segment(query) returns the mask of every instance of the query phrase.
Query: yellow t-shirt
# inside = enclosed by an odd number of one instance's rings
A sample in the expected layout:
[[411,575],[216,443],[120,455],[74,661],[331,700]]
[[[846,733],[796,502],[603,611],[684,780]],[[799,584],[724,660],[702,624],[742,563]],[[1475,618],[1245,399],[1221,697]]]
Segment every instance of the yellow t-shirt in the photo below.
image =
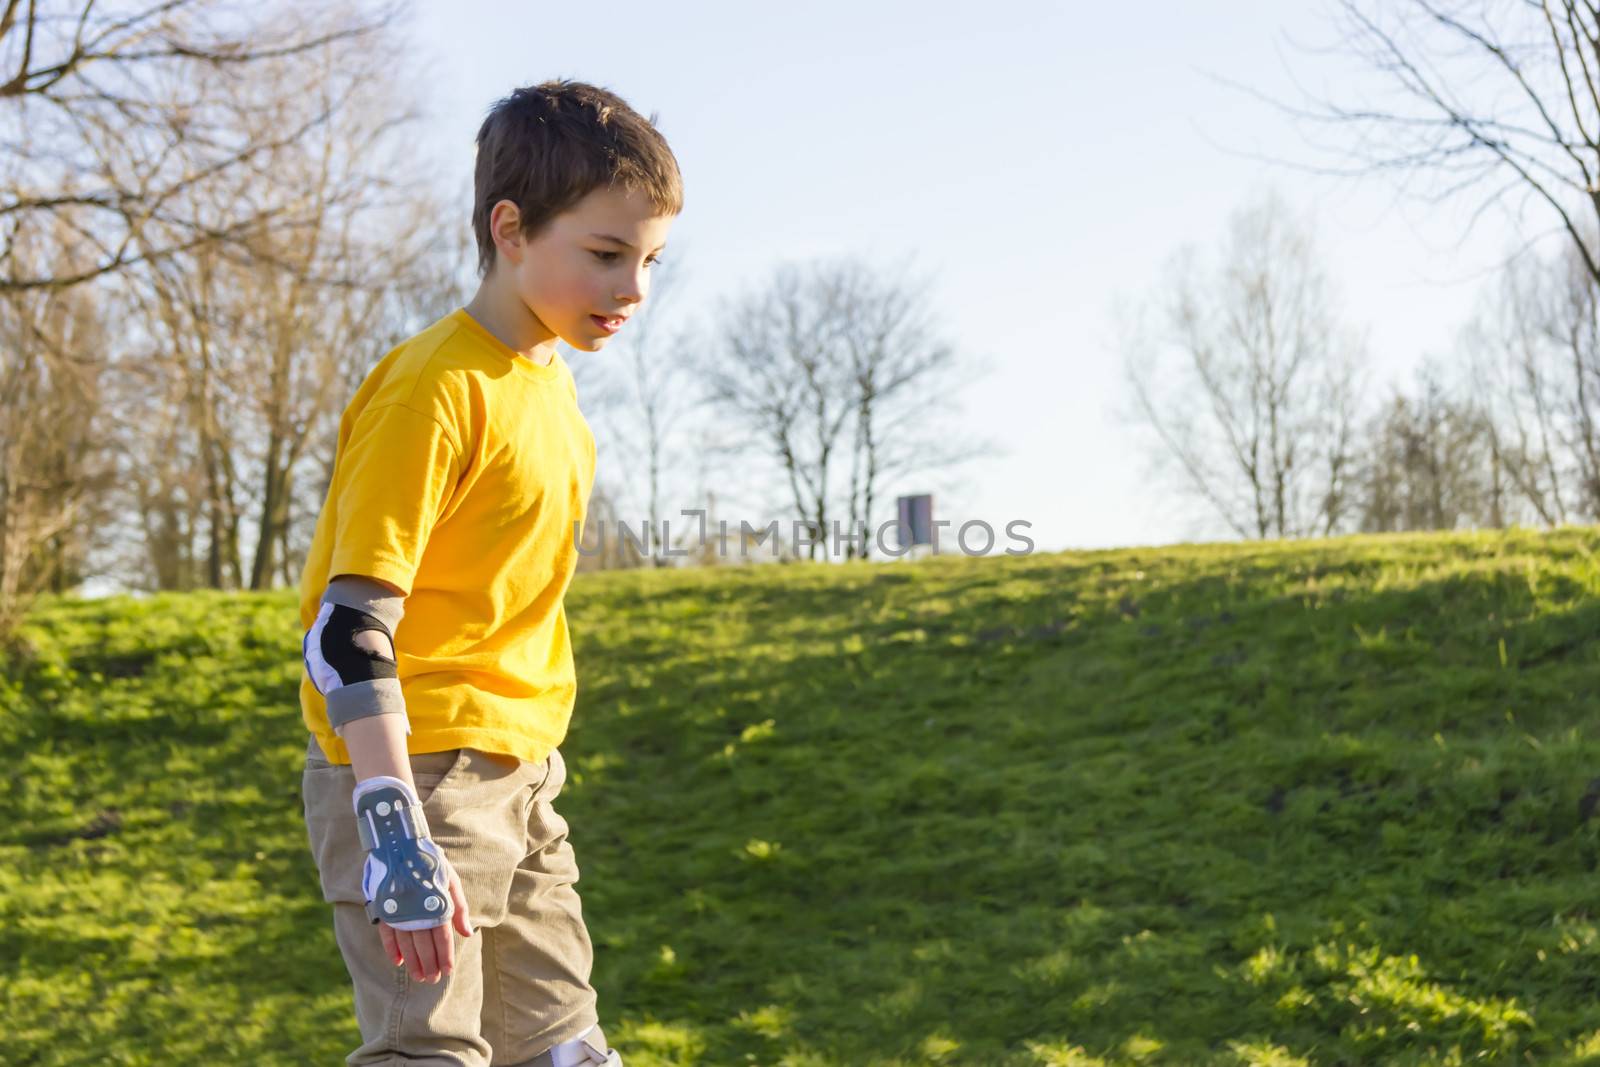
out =
[[[544,367],[514,353],[460,308],[389,352],[368,375],[341,418],[334,472],[299,584],[301,628],[312,626],[329,579],[340,574],[366,575],[395,585],[407,594],[395,638],[397,669],[411,727],[407,748],[413,754],[468,747],[540,762],[564,739],[577,691],[563,599],[578,560],[573,526],[585,517],[597,458],[593,435],[578,406],[575,381],[559,354]],[[332,763],[350,763],[348,749],[329,725],[324,699],[304,672],[299,689],[303,719]]]

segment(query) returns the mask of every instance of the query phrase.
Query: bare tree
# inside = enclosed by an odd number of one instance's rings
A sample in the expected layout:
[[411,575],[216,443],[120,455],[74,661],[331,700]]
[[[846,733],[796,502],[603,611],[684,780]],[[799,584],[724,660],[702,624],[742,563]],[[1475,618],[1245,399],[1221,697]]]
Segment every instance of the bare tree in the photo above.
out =
[[259,431],[256,539],[250,574],[250,589],[270,588],[276,567],[286,565],[293,477],[318,425],[336,414],[347,397],[331,388],[341,378],[340,366],[366,346],[350,346],[347,339],[369,337],[378,329],[383,292],[395,277],[407,274],[421,243],[437,238],[438,205],[401,159],[408,149],[397,135],[409,127],[416,114],[382,90],[374,98],[361,92],[383,85],[378,65],[392,61],[392,52],[375,55],[330,47],[318,53],[323,60],[315,110],[332,113],[315,138],[303,138],[280,180],[300,188],[304,225],[260,227],[246,242],[250,300],[234,303],[236,344],[253,424]]
[[1358,529],[1367,532],[1455,529],[1464,525],[1502,527],[1506,522],[1506,491],[1484,412],[1464,395],[1464,389],[1447,381],[1443,366],[1430,360],[1417,368],[1414,391],[1409,395],[1396,388],[1384,408],[1374,415],[1363,436]]
[[[83,292],[48,300],[43,292],[0,293],[0,635],[9,636],[38,593],[54,584],[67,560],[63,554],[97,494],[105,490],[110,476],[96,434],[107,343],[106,308]],[[37,252],[37,263],[23,264],[23,269],[61,266],[24,241],[5,249],[11,262]]]
[[270,172],[228,171],[173,195],[185,218],[223,218],[240,204],[292,197],[296,211],[235,234],[174,251],[184,235],[153,219],[136,234],[136,260],[115,276],[138,314],[122,363],[124,392],[117,407],[130,414],[118,435],[128,461],[123,506],[136,516],[149,559],[145,577],[158,588],[263,588],[293,580],[328,483],[340,406],[388,347],[445,311],[465,250],[465,223],[451,227],[416,167],[408,165],[406,135],[415,113],[405,92],[383,73],[401,51],[401,42],[371,36],[342,38],[288,56],[265,58],[214,86],[210,105],[249,140],[272,140],[274,130],[308,131],[275,151]]
[[723,319],[739,326],[725,338],[726,362],[710,367],[706,382],[714,405],[750,426],[781,466],[798,519],[811,531],[811,558],[826,528],[828,475],[849,411],[842,360],[844,349],[836,342],[841,325],[818,300],[804,270],[784,264],[764,291],[746,294],[729,305]]
[[1312,475],[1322,497],[1315,511],[1319,518],[1313,532],[1330,537],[1353,521],[1359,503],[1354,499],[1355,465],[1361,446],[1357,434],[1366,379],[1362,350],[1353,345],[1336,345],[1318,369],[1319,380],[1314,389],[1321,399],[1319,407],[1308,416],[1308,450],[1320,469]]
[[[238,416],[229,408],[232,400],[229,329],[222,306],[244,281],[213,245],[147,263],[143,284],[127,290],[145,313],[146,330],[157,343],[146,360],[128,361],[136,383],[158,407],[155,413],[141,404],[128,410],[147,413],[130,436],[154,434],[161,442],[130,475],[128,484],[139,490],[138,511],[146,517],[147,543],[159,588],[188,588],[202,584],[216,588],[243,587],[240,536],[244,513],[240,498],[245,474],[239,469]],[[202,574],[187,565],[195,548],[189,540],[202,528],[206,533]],[[174,414],[158,414],[163,407]]]
[[[924,417],[949,405],[960,366],[950,346],[934,335],[918,281],[891,283],[861,261],[842,259],[779,267],[765,286],[729,301],[721,320],[737,325],[726,333],[704,369],[712,409],[732,416],[778,466],[796,515],[810,532],[809,559],[828,543],[840,509],[848,513],[849,533],[859,536],[860,524],[868,524],[879,487],[889,476],[953,466],[983,454],[989,444],[931,424]],[[849,486],[841,504],[834,482],[841,464],[848,464]],[[846,557],[863,554],[870,538],[849,542]]]
[[[295,219],[299,191],[268,183],[261,194],[239,200],[223,215],[196,212],[186,191],[230,174],[269,174],[276,155],[327,120],[328,112],[311,112],[297,126],[258,124],[246,132],[234,124],[230,109],[213,105],[217,86],[252,78],[259,68],[310,54],[338,42],[377,45],[377,33],[395,21],[397,6],[365,9],[347,4],[276,6],[242,19],[240,8],[213,0],[148,0],[142,3],[0,1],[0,189],[0,246],[37,234],[58,238],[60,222],[66,219],[77,254],[70,268],[0,274],[0,290],[65,287],[112,274],[132,265],[215,241],[241,239],[266,222]],[[159,224],[161,240],[148,233]]]
[[370,300],[362,331],[344,337],[323,337],[317,343],[331,352],[332,378],[317,382],[319,415],[311,425],[311,439],[304,451],[306,471],[295,479],[295,511],[286,519],[284,560],[300,565],[314,535],[315,524],[332,480],[338,441],[338,416],[370,371],[393,348],[458,307],[475,250],[470,226],[422,189],[410,198],[400,198],[391,213],[392,222],[375,226],[374,238],[363,245],[368,284],[349,293],[349,306],[342,314]]
[[[645,554],[656,567],[664,566],[668,518],[663,497],[669,476],[686,465],[681,437],[689,418],[701,402],[687,371],[698,343],[692,331],[674,324],[675,299],[685,283],[684,250],[680,248],[675,256],[652,267],[651,294],[642,311],[631,320],[617,360],[606,360],[606,373],[597,373],[588,362],[579,362],[575,373],[585,405],[603,424],[608,452],[613,449],[621,462],[624,487],[641,491],[645,503],[642,535]],[[616,504],[608,500],[615,523]],[[626,472],[637,472],[634,479],[625,479]],[[637,515],[628,524],[631,531],[637,522]]]
[[1600,215],[1600,6],[1575,0],[1337,0],[1333,5],[1338,41],[1312,50],[1352,55],[1373,73],[1378,91],[1363,95],[1359,80],[1346,78],[1338,100],[1305,93],[1301,104],[1283,103],[1241,85],[1297,122],[1335,134],[1334,144],[1311,143],[1346,162],[1327,166],[1273,160],[1287,166],[1322,174],[1395,175],[1406,189],[1414,179],[1430,180],[1420,197],[1432,205],[1469,195],[1478,201],[1467,232],[1488,209],[1516,196],[1518,220],[1529,201],[1547,222],[1532,240],[1554,233],[1563,234],[1590,277],[1600,282],[1600,248],[1583,221]]
[[1354,447],[1352,426],[1364,386],[1362,347],[1336,318],[1328,281],[1318,265],[1312,239],[1275,194],[1233,214],[1217,268],[1206,270],[1192,245],[1174,255],[1158,306],[1125,327],[1125,367],[1137,417],[1153,429],[1159,441],[1158,455],[1239,537],[1301,537],[1332,532],[1350,511],[1349,484]]
[[1600,406],[1600,291],[1575,248],[1564,246],[1551,257],[1525,257],[1507,266],[1462,335],[1462,346],[1474,370],[1477,403],[1485,411],[1494,451],[1513,489],[1543,524],[1556,525],[1578,518],[1600,518],[1600,437],[1596,427]]
[[[924,295],[932,289],[930,279],[905,274],[891,275],[874,272],[857,260],[839,262],[826,278],[834,300],[852,324],[844,334],[854,404],[852,446],[848,501],[848,523],[851,531],[870,524],[876,512],[878,493],[887,481],[931,466],[950,467],[971,455],[972,443],[956,441],[947,429],[929,433],[936,415],[946,407],[958,366],[954,348],[938,336]],[[850,545],[846,558],[871,555],[872,538]]]

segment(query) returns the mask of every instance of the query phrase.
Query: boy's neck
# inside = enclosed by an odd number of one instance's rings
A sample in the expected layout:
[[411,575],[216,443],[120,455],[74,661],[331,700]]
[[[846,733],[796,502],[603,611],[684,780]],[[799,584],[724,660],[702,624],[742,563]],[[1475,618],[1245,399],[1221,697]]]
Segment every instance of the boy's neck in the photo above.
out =
[[476,293],[464,310],[495,337],[519,355],[541,366],[549,365],[555,354],[558,337],[537,318],[509,285],[504,284],[496,272],[491,271],[490,275],[481,281]]

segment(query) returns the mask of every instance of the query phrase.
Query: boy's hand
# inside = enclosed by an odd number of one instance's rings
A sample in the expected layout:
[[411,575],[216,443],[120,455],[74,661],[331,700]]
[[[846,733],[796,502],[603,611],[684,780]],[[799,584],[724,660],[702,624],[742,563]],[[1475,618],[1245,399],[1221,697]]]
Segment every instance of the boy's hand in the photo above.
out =
[[[358,781],[351,797],[360,841],[366,853],[360,878],[368,916],[379,929],[385,951],[396,966],[407,965],[415,980],[433,982],[453,971],[454,951],[451,928],[453,924],[465,938],[472,936],[466,900],[459,876],[441,847],[431,837],[419,796],[411,782],[392,775],[375,775]],[[398,926],[385,920],[384,915],[393,917]]]
[[449,894],[454,905],[452,921],[431,928],[416,930],[399,930],[380,920],[377,925],[386,953],[396,966],[407,965],[414,980],[436,982],[453,972],[454,940],[451,934],[452,925],[463,938],[472,936],[465,895],[455,869],[446,858],[443,862],[448,872],[447,882]]

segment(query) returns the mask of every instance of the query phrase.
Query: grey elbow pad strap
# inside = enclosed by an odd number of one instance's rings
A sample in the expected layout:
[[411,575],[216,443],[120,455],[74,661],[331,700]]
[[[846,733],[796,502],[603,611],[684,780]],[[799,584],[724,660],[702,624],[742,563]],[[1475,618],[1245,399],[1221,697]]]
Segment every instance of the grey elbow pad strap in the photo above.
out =
[[411,733],[395,659],[356,645],[354,635],[371,629],[383,633],[393,647],[394,631],[403,614],[403,599],[381,584],[362,576],[344,575],[331,581],[322,599],[317,618],[303,638],[303,658],[312,683],[325,698],[330,726],[338,733],[350,721],[380,714],[398,714],[405,720],[407,734]]

